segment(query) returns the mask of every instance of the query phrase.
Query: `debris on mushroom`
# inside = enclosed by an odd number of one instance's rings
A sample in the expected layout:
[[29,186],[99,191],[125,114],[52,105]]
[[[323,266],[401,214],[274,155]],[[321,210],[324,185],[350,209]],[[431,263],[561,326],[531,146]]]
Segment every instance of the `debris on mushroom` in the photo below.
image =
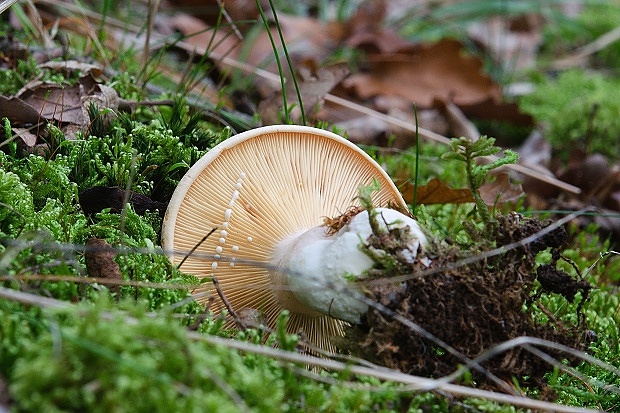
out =
[[[342,336],[346,323],[356,323],[367,308],[360,290],[350,281],[361,276],[373,266],[373,258],[362,249],[372,232],[367,211],[361,211],[357,188],[376,182],[379,189],[369,196],[384,228],[408,227],[411,244],[400,250],[413,261],[427,242],[415,220],[387,206],[406,211],[406,203],[389,177],[373,159],[355,145],[333,133],[315,128],[289,125],[279,125],[255,129],[235,136],[217,145],[191,168],[180,182],[172,197],[163,222],[162,243],[173,262],[183,271],[204,278],[216,278],[222,293],[233,309],[254,309],[270,328],[284,308],[290,311],[289,331],[303,334],[313,345],[332,351],[331,336]],[[193,292],[197,300],[205,301],[214,294],[212,283],[205,282]],[[326,217],[334,217],[351,210],[357,211],[337,226],[325,225]],[[220,302],[213,309],[218,311],[224,308]],[[217,227],[211,237],[204,236]]]
[[[369,306],[359,298],[360,291],[349,281],[361,278],[376,262],[363,250],[364,243],[373,233],[370,223],[369,212],[365,210],[355,216],[335,234],[330,235],[324,226],[315,227],[288,237],[276,244],[273,256],[273,263],[284,271],[272,273],[272,279],[275,285],[287,287],[279,291],[293,292],[293,297],[280,297],[281,302],[291,301],[290,311],[307,311],[311,309],[318,314],[326,314],[332,317],[352,323],[358,323]],[[377,208],[380,228],[386,232],[390,229],[407,228],[409,232],[408,241],[401,250],[413,264],[419,250],[427,244],[426,237],[415,220],[395,210],[386,208]]]

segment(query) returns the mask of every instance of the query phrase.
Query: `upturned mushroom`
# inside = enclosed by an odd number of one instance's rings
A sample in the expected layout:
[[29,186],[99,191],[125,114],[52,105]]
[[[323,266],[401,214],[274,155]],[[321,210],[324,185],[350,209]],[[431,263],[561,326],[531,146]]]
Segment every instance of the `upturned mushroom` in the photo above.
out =
[[[331,235],[324,224],[326,217],[335,217],[359,205],[358,188],[378,181],[379,189],[370,195],[382,228],[408,227],[411,243],[406,248],[412,260],[427,242],[416,221],[388,206],[406,210],[406,203],[389,177],[373,159],[355,145],[333,133],[309,127],[278,125],[259,128],[239,134],[217,145],[195,164],[181,180],[172,197],[163,222],[162,243],[174,264],[182,263],[180,270],[204,278],[216,277],[221,291],[235,311],[248,310],[258,311],[271,328],[283,309],[290,311],[289,332],[302,332],[310,342],[324,349],[333,350],[330,337],[343,335],[345,323],[358,323],[368,306],[354,291],[360,291],[351,280],[359,277],[375,263],[359,247],[372,233],[367,210],[358,214]],[[217,296],[211,283],[206,282],[192,293],[202,303],[211,295]],[[217,301],[214,311],[222,309],[222,303]],[[215,234],[204,238],[216,226]]]

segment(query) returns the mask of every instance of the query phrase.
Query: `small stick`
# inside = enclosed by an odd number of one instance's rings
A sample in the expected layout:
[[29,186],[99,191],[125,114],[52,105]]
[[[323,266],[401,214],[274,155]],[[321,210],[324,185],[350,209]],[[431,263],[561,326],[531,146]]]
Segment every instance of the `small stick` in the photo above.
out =
[[218,295],[229,313],[234,319],[238,327],[242,330],[246,330],[247,326],[241,320],[232,307],[232,306],[225,296],[221,288],[217,277],[212,277],[212,281]]
[[177,269],[181,267],[183,264],[196,250],[205,240],[219,228],[216,226],[197,243],[181,261],[177,266]]

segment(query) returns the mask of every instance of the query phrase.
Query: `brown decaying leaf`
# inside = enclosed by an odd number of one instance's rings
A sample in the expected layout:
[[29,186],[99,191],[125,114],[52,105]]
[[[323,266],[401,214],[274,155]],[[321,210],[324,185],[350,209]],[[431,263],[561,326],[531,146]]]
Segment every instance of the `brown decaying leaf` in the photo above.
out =
[[21,99],[16,97],[10,97],[0,96],[0,117],[4,118],[4,117],[8,118],[11,123],[16,125],[29,124],[34,124],[38,123],[40,119],[39,112],[32,106],[25,102]]
[[[474,199],[469,188],[450,188],[444,182],[437,178],[433,178],[425,185],[417,186],[417,195],[415,199],[416,204],[441,204],[452,203],[456,204],[463,203],[473,203]],[[498,173],[494,175],[495,179],[482,185],[479,190],[481,196],[485,203],[490,207],[497,205],[516,202],[523,194],[520,184],[511,183],[508,173]],[[414,196],[415,186],[411,181],[404,179],[397,179],[395,182],[407,203],[414,203]]]
[[[322,109],[324,96],[328,93],[349,73],[348,64],[345,62],[341,62],[322,67],[317,67],[316,62],[311,59],[302,63],[296,73],[297,85],[300,93],[305,113],[307,117],[314,117]],[[274,92],[271,99],[265,99],[259,104],[258,111],[261,114],[264,124],[274,124],[280,122],[279,115],[282,111],[283,106],[282,95],[280,92]],[[295,84],[289,76],[286,86],[287,105],[293,108],[290,118],[298,123],[301,116],[299,101],[295,88]]]
[[345,44],[350,47],[354,47],[367,51],[365,52],[393,53],[397,52],[400,48],[406,46],[407,42],[394,31],[389,28],[384,27],[384,21],[386,13],[386,4],[385,0],[376,0],[361,3],[356,12],[342,27],[343,32],[341,36],[346,37]]
[[[90,103],[94,103],[101,110],[109,108],[116,111],[119,101],[117,93],[111,88],[98,83],[91,71],[84,75],[75,83],[71,85],[61,85],[54,83],[42,82],[37,80],[29,82],[17,95],[22,101],[32,107],[42,119],[68,124],[74,124],[86,129],[89,123],[88,110]],[[63,71],[67,70],[65,66],[60,65]]]
[[398,95],[408,99],[419,107],[427,108],[432,106],[434,100],[439,98],[460,105],[464,105],[484,102],[490,99],[498,103],[501,99],[500,87],[482,71],[482,61],[465,53],[461,44],[453,40],[444,40],[429,45],[414,45],[402,49],[396,54],[387,54],[368,56],[372,71],[352,75],[344,81],[344,85],[353,90],[360,98],[367,98],[379,95]]
[[[117,255],[116,250],[103,239],[93,238],[87,240],[86,245],[85,260],[88,276],[95,278],[109,278],[107,279],[122,281],[123,279],[119,264],[114,260]],[[112,293],[118,293],[121,286],[112,284],[108,287]]]
[[[193,16],[201,19],[211,25],[215,25],[219,20],[226,21],[222,25],[227,25],[231,22],[235,22],[241,32],[245,32],[252,26],[248,24],[244,24],[244,22],[250,22],[256,19],[259,15],[257,4],[255,0],[228,0],[224,1],[206,0],[169,0],[162,5],[165,10],[170,9],[176,15],[182,14],[181,11],[191,12]],[[269,2],[266,0],[258,0],[263,10],[269,10]],[[225,8],[222,14],[221,7]]]
[[492,179],[483,184],[479,189],[480,194],[484,202],[490,207],[503,204],[516,203],[524,194],[521,185],[512,182],[508,173],[503,172],[493,173],[494,180]]
[[[437,178],[432,178],[426,185],[418,186],[417,189],[416,204],[435,204],[458,203],[469,203],[474,202],[471,192],[468,188],[459,188],[457,189],[448,187],[444,182]],[[414,203],[414,196],[415,186],[410,180],[396,180],[395,183],[399,188],[406,202],[409,203]]]
[[65,86],[54,83],[36,81],[29,83],[19,96],[24,101],[36,109],[40,114],[42,118],[59,122],[73,123],[83,125],[85,122],[82,112],[81,105],[81,98],[82,94],[79,85]]
[[[241,60],[256,68],[263,68],[273,73],[277,73],[277,66],[272,45],[266,30],[262,30],[254,36],[249,36],[242,41],[232,31],[220,28],[216,30],[200,20],[180,15],[170,20],[170,25],[187,37],[184,42],[194,47],[196,52],[200,54],[209,54],[218,65],[223,57]],[[282,13],[277,15],[281,33],[284,39],[294,67],[309,58],[324,61],[335,48],[335,37],[338,32],[333,25],[314,19],[287,15]],[[271,35],[274,39],[284,67],[288,67],[281,49],[278,30],[273,24],[270,28]],[[220,68],[227,68],[223,64]]]

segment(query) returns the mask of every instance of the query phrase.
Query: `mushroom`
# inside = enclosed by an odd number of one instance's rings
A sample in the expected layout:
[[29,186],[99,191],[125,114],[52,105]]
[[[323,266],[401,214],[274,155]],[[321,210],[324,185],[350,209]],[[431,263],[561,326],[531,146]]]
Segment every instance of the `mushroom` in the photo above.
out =
[[[258,310],[271,328],[283,309],[290,310],[289,332],[302,332],[311,344],[332,351],[331,336],[342,336],[346,323],[358,323],[368,307],[353,291],[357,288],[348,281],[372,267],[373,261],[358,246],[372,233],[367,210],[357,214],[333,235],[328,234],[324,221],[360,205],[357,196],[359,187],[378,182],[380,188],[371,195],[374,206],[392,206],[406,211],[406,203],[389,177],[373,159],[355,145],[334,133],[314,128],[289,125],[278,125],[254,129],[229,138],[216,146],[190,168],[177,187],[170,201],[162,226],[162,244],[173,263],[179,264],[182,271],[207,279],[216,277],[221,291],[234,310]],[[411,251],[414,255],[426,241],[415,220],[393,209],[376,208],[382,226],[408,226],[413,234]],[[215,292],[212,283],[204,283],[192,292],[197,301],[204,302]],[[217,301],[214,310],[223,309],[223,303]],[[204,238],[216,226],[216,232]]]

